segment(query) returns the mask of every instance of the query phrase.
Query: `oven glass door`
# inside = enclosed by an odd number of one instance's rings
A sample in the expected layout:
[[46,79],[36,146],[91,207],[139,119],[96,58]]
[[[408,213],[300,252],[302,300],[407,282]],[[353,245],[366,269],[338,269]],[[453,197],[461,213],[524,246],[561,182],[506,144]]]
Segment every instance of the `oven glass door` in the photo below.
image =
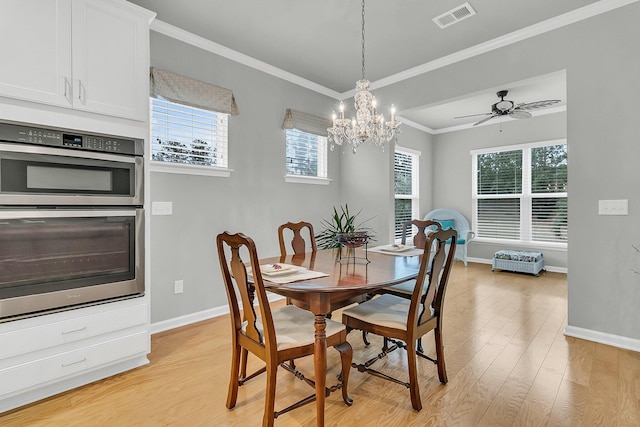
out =
[[93,205],[97,204],[120,205],[142,205],[142,158],[138,157],[98,153],[79,153],[53,148],[24,146],[20,147],[10,144],[0,144],[0,204],[41,205]]
[[[23,314],[16,312],[35,311],[54,308],[48,305],[76,304],[121,296],[115,294],[139,294],[145,292],[141,264],[142,208],[118,211],[95,210],[87,211],[4,211],[0,213],[0,316]],[[56,298],[47,298],[48,295],[58,296],[59,302],[54,302]]]

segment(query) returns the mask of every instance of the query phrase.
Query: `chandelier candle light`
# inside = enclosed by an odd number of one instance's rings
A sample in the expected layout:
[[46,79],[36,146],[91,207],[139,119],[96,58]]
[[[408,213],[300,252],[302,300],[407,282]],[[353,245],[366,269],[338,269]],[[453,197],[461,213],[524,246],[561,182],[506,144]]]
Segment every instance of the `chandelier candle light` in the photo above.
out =
[[395,109],[392,104],[390,121],[386,122],[382,113],[378,114],[376,98],[369,90],[370,82],[365,79],[365,1],[362,0],[362,79],[356,82],[356,92],[354,98],[354,102],[356,110],[356,116],[350,119],[345,119],[344,104],[341,100],[339,107],[339,117],[333,112],[333,126],[328,129],[328,140],[330,144],[330,149],[333,150],[335,145],[350,144],[354,154],[361,143],[368,141],[375,145],[384,147],[385,143],[394,138],[397,144],[397,137],[401,123],[395,120]]

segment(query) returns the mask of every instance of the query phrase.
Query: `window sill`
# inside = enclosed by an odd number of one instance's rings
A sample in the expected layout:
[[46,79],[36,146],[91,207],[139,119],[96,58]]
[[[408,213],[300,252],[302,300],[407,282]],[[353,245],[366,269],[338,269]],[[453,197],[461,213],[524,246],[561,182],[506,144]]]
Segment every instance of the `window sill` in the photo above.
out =
[[328,185],[332,180],[327,178],[313,177],[309,176],[293,175],[285,175],[285,182],[292,183],[306,184],[323,185]]
[[167,173],[191,175],[211,176],[218,177],[223,177],[227,178],[231,176],[232,169],[216,167],[192,165],[175,164],[169,163],[151,161],[150,166],[150,171],[153,172]]
[[470,243],[490,244],[491,245],[502,246],[505,248],[521,248],[546,250],[567,251],[568,248],[566,243],[533,242],[518,241],[512,240],[491,239],[485,238],[479,238],[475,237]]

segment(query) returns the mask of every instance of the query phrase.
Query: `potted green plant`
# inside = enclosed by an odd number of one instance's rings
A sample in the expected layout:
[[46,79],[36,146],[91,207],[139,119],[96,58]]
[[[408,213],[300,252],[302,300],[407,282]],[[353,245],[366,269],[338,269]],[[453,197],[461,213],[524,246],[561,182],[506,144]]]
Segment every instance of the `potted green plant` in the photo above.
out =
[[339,248],[343,246],[354,247],[360,246],[372,239],[374,235],[370,228],[362,226],[365,222],[371,220],[369,219],[356,224],[356,220],[361,210],[354,214],[350,212],[347,204],[344,205],[340,207],[340,212],[334,205],[333,209],[334,213],[329,220],[322,220],[323,230],[315,236],[317,246],[322,249]]

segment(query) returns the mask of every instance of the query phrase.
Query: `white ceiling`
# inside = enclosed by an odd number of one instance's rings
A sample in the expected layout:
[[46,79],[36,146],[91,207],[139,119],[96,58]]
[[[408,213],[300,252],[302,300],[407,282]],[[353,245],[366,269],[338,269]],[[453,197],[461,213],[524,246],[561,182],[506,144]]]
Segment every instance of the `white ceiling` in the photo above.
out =
[[[561,102],[549,108],[529,111],[535,116],[566,110],[566,73],[562,71],[523,81],[506,83],[498,87],[487,88],[481,92],[469,94],[459,99],[453,99],[448,102],[432,106],[424,106],[411,110],[402,112],[402,117],[427,127],[436,133],[440,133],[455,130],[461,126],[465,128],[488,116],[480,116],[458,119],[457,117],[491,112],[491,106],[499,100],[496,93],[500,90],[508,90],[508,95],[504,98],[512,101],[516,104],[527,103],[542,100],[560,100]],[[505,116],[489,120],[485,125],[497,124],[506,120],[515,120]]]
[[[128,0],[157,13],[155,25],[168,24],[198,36],[323,88],[325,92],[339,99],[350,97],[356,81],[361,78],[361,0],[190,0],[186,1],[164,0]],[[468,51],[536,29],[549,27],[551,22],[561,22],[586,13],[598,13],[617,0],[468,0],[477,14],[442,30],[431,19],[463,4],[464,0],[366,0],[366,76],[374,88],[402,78],[406,73]],[[502,89],[509,90],[508,98],[518,104],[547,99],[559,99],[563,102],[556,106],[564,107],[566,99],[565,73],[555,73],[523,82],[509,82],[436,106],[427,106],[399,112],[403,118],[437,132],[466,123],[474,123],[478,118],[452,119],[457,116],[487,112],[498,99],[495,92]],[[486,123],[500,122],[496,118]]]

